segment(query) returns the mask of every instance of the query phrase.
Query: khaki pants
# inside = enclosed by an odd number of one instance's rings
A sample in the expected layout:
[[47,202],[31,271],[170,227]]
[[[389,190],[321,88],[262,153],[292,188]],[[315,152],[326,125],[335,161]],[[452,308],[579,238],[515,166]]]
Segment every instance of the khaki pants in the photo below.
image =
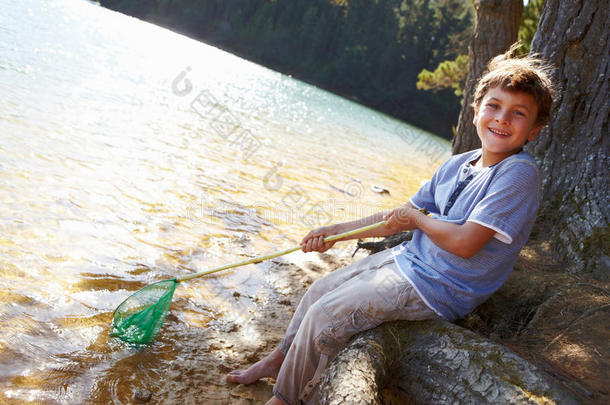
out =
[[387,249],[329,274],[313,283],[300,302],[279,348],[286,355],[273,389],[275,396],[288,404],[311,403],[315,399],[314,391],[328,362],[344,347],[352,336],[362,331],[373,328],[386,321],[401,320],[418,320],[439,318],[440,317],[423,302],[407,279],[401,274],[394,261],[391,250]]

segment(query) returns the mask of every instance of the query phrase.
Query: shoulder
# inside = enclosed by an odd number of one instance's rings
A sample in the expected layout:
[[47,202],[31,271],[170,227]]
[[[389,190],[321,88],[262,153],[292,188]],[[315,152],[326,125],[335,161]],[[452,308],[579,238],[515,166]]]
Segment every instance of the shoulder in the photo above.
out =
[[533,157],[526,152],[521,152],[505,159],[496,165],[492,183],[495,183],[495,187],[503,189],[508,187],[517,193],[524,192],[529,196],[540,198],[540,178],[538,166]]
[[531,155],[524,151],[521,152],[508,157],[500,162],[496,166],[496,171],[502,175],[518,175],[516,174],[525,175],[538,179],[539,175],[539,171],[537,163]]

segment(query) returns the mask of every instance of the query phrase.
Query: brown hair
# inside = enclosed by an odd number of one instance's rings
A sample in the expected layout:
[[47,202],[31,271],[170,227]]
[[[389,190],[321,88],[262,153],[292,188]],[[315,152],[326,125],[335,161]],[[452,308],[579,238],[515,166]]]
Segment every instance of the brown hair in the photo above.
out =
[[550,119],[552,106],[555,94],[555,89],[551,77],[552,66],[535,56],[516,57],[516,53],[519,43],[512,45],[508,51],[495,57],[489,62],[486,73],[481,78],[475,90],[473,106],[478,106],[488,91],[492,88],[499,87],[508,91],[524,92],[533,96],[538,107],[538,112],[536,124],[545,125]]

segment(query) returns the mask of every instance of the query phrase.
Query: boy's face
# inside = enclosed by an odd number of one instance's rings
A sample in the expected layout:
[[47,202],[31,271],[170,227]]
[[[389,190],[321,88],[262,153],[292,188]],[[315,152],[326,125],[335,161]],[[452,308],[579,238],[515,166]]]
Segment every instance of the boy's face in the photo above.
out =
[[514,92],[505,90],[500,87],[494,87],[487,92],[479,105],[474,108],[475,112],[473,123],[477,127],[477,132],[482,144],[483,151],[503,159],[519,151],[526,141],[532,141],[543,126],[536,124],[538,107],[532,95],[521,92]]

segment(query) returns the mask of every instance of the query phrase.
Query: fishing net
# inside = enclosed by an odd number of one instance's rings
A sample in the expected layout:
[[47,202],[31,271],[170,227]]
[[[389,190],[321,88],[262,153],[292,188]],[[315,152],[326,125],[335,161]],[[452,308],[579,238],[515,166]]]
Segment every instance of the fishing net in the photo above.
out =
[[178,283],[177,279],[170,279],[151,284],[139,290],[124,301],[117,307],[114,313],[110,336],[117,337],[126,342],[134,344],[147,344],[154,341],[161,328],[170,307],[175,288]]
[[[302,246],[298,245],[285,250],[227,265],[220,266],[201,272],[189,274],[175,279],[165,280],[146,286],[138,291],[121,303],[114,313],[110,336],[117,337],[126,342],[134,344],[147,344],[153,342],[161,328],[170,307],[173,295],[177,284],[181,282],[217,272],[223,270],[259,262],[280,256],[299,250]],[[334,241],[379,227],[386,224],[385,220],[325,238],[325,242]],[[420,210],[427,214],[425,209]]]

